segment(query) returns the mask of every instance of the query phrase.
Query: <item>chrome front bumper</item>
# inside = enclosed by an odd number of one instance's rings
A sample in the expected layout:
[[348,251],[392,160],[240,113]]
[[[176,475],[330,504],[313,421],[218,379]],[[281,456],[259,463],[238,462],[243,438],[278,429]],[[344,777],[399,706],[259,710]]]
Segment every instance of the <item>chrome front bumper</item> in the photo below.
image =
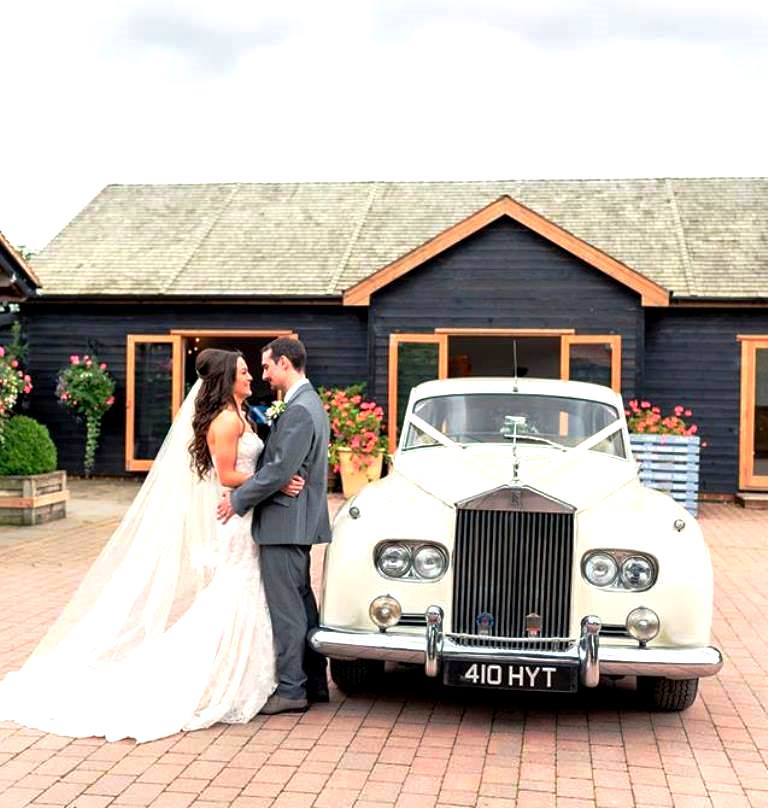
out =
[[[443,614],[441,608],[432,606],[426,613],[427,625],[425,635],[397,633],[390,630],[386,632],[358,632],[322,626],[310,633],[309,642],[314,649],[327,657],[339,659],[371,659],[424,665],[426,675],[438,676],[441,661],[452,658],[465,660],[490,658],[526,665],[533,665],[578,660],[581,685],[595,688],[601,675],[620,676],[632,675],[665,677],[671,679],[687,679],[711,676],[719,671],[723,663],[721,652],[713,647],[674,648],[600,645],[601,621],[595,616],[586,616],[581,622],[581,636],[564,651],[514,650],[462,645],[443,631]],[[527,638],[504,638],[520,642],[533,641]]]

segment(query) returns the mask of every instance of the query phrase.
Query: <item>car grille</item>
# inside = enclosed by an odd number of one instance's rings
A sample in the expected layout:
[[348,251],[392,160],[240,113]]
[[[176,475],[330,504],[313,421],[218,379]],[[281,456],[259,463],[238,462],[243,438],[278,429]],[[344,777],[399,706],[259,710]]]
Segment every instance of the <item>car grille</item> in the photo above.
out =
[[[453,621],[451,634],[459,644],[467,646],[538,650],[564,650],[570,642],[545,638],[569,638],[571,579],[573,552],[574,520],[572,512],[533,512],[469,509],[458,507],[457,512],[454,560]],[[522,642],[496,641],[494,637],[527,637],[526,616],[533,613],[541,617],[540,640]],[[487,635],[461,638],[455,634],[482,635],[479,626],[485,615]]]

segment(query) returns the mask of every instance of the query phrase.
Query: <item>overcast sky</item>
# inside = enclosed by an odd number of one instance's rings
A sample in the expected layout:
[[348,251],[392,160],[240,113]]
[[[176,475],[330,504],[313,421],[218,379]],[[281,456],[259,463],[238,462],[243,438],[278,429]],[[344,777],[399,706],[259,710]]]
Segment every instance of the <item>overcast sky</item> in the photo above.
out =
[[768,74],[768,5],[764,2],[690,0],[313,0],[150,0],[29,0],[4,4],[0,16],[1,121],[0,228],[14,244],[40,249],[107,184],[180,182],[755,176],[768,176],[766,81]]

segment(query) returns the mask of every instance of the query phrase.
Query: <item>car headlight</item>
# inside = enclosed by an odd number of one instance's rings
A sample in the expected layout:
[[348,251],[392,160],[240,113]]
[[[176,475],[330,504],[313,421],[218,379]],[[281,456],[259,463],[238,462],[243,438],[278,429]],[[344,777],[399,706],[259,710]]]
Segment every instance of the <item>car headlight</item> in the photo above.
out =
[[447,567],[447,557],[441,549],[434,545],[424,545],[418,549],[413,557],[413,568],[417,575],[428,580],[435,580],[441,577],[444,573]]
[[584,574],[588,581],[594,585],[600,587],[608,586],[614,582],[618,571],[618,564],[611,554],[601,552],[596,552],[587,556],[584,563]]
[[658,565],[653,557],[633,550],[601,549],[591,551],[585,554],[582,561],[582,572],[587,581],[596,586],[613,590],[639,592],[650,588],[656,581]]
[[448,569],[449,559],[448,551],[439,544],[408,540],[383,541],[374,549],[374,562],[377,570],[382,576],[411,582],[433,582],[442,577]]
[[385,545],[381,548],[377,556],[376,564],[380,572],[387,577],[400,578],[407,574],[411,567],[412,559],[410,548],[405,545],[397,543]]
[[636,590],[641,590],[645,589],[652,583],[654,574],[653,566],[647,558],[640,556],[630,556],[623,561],[621,568],[621,579],[626,588]]

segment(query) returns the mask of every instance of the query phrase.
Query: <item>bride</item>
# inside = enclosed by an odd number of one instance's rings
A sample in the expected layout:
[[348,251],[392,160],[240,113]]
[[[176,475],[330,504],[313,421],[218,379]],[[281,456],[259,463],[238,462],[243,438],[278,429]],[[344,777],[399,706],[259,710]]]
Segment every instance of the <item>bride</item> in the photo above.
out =
[[[247,723],[259,710],[275,688],[275,666],[271,625],[261,579],[257,546],[252,541],[250,527],[252,512],[221,525],[214,515],[222,487],[236,487],[252,475],[263,444],[253,429],[244,409],[252,378],[240,353],[208,348],[200,353],[196,365],[199,378],[186,398],[138,495],[67,606],[23,667],[0,682],[0,718],[59,735],[76,737],[103,736],[110,741],[127,738],[143,742],[219,723]],[[301,491],[304,481],[296,476],[282,491],[293,496]]]

